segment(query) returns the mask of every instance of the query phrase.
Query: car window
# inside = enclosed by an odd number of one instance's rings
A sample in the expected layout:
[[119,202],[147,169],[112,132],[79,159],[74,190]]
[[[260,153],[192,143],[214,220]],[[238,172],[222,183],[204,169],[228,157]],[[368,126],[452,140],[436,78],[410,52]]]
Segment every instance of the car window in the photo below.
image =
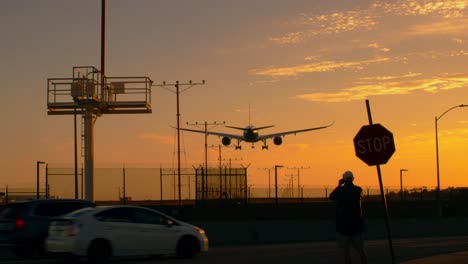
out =
[[120,207],[118,208],[111,208],[103,211],[95,215],[96,219],[100,221],[111,222],[134,222],[134,217],[133,208],[124,208]]
[[135,216],[135,222],[139,223],[148,224],[153,224],[166,225],[167,223],[167,218],[161,215],[156,212],[145,209],[139,208],[134,208]]
[[70,202],[56,201],[52,201],[50,202],[38,203],[34,212],[34,215],[41,216],[52,217],[64,215],[71,212],[85,207],[89,207],[91,205],[90,204],[78,202]]
[[13,219],[20,215],[27,206],[30,203],[14,203],[12,204],[8,204],[0,213],[0,217],[9,219]]
[[86,208],[82,208],[74,211],[65,215],[68,217],[77,217],[94,209],[92,208],[94,207],[84,207]]

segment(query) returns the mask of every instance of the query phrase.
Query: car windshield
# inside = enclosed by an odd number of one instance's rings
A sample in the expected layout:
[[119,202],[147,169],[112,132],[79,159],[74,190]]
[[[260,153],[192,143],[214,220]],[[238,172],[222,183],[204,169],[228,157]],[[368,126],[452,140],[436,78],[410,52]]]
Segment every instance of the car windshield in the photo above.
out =
[[93,207],[87,207],[77,210],[74,211],[65,215],[67,217],[77,217],[90,211],[94,209]]

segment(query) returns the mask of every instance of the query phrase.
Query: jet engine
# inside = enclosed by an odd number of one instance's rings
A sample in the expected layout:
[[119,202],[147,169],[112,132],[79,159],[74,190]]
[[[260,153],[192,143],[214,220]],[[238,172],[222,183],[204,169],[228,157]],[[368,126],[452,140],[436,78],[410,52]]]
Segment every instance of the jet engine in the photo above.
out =
[[229,146],[231,143],[231,139],[227,137],[223,137],[222,140],[222,144],[225,146]]
[[273,141],[275,145],[281,145],[282,143],[282,138],[280,137],[274,137]]

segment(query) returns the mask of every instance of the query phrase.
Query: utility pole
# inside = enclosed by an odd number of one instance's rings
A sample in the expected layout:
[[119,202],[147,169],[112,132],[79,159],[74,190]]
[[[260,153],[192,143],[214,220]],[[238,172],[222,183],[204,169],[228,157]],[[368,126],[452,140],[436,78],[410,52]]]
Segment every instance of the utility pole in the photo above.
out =
[[126,177],[125,164],[123,167],[123,201],[122,199],[123,205],[126,205]]
[[45,164],[45,162],[41,161],[37,161],[36,164],[36,199],[39,199],[40,198],[39,191],[39,170],[40,164]]
[[288,167],[288,169],[297,169],[298,184],[297,185],[298,191],[298,195],[299,195],[301,190],[300,183],[300,169],[310,169],[310,165],[309,167],[304,167],[300,166],[302,167]]
[[402,202],[404,199],[403,184],[403,172],[408,171],[407,169],[400,169],[400,197]]
[[278,191],[277,176],[277,169],[283,167],[282,165],[275,165],[275,192],[275,204],[277,207],[278,203]]
[[[221,124],[225,124],[224,120],[222,123],[217,123],[215,120],[213,123],[209,123],[206,121],[202,124],[204,124],[205,138],[205,174],[202,174],[202,196],[204,201],[204,195],[206,187],[205,178],[208,179],[207,177],[208,171],[208,153],[207,149],[208,149],[207,139],[208,135],[207,130],[208,132],[208,126],[212,126],[210,129],[216,126]],[[187,125],[193,125],[197,126],[201,125],[197,122],[193,123],[186,122]]]
[[[155,86],[159,86],[163,88],[172,92],[176,93],[176,105],[177,111],[176,115],[177,123],[177,145],[178,151],[177,149],[178,163],[178,201],[179,207],[181,204],[181,178],[180,155],[180,111],[179,94],[187,90],[196,85],[204,85],[206,80],[202,80],[202,82],[198,82],[198,83],[190,81],[187,83],[179,83],[179,80],[174,83],[169,84],[165,82],[162,82],[164,83],[157,85],[153,85]],[[174,86],[176,91],[172,91],[174,90],[168,88],[168,86]],[[187,86],[186,88],[181,91],[180,90],[180,86]]]

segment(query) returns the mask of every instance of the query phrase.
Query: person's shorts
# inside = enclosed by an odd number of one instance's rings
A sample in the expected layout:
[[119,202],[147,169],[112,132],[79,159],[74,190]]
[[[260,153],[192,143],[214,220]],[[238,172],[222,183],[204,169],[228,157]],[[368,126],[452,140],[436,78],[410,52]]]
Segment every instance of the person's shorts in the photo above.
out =
[[357,235],[348,236],[337,232],[337,238],[338,246],[342,248],[348,248],[352,247],[358,250],[364,248],[364,241],[363,234],[361,233],[355,234]]

